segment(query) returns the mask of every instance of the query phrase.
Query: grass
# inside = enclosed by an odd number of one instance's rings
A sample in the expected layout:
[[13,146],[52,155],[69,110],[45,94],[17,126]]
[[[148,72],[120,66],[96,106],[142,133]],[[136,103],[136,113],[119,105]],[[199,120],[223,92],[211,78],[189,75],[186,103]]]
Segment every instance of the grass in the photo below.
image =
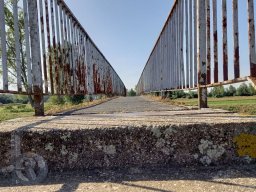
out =
[[18,104],[7,104],[9,105],[4,105],[0,106],[0,122],[3,121],[17,118],[24,117],[32,116],[34,114],[34,110],[33,109],[30,105]]
[[[208,104],[210,108],[222,109],[241,114],[242,115],[256,115],[256,96],[237,96],[233,97],[213,98],[208,98]],[[167,102],[176,105],[195,106],[197,106],[198,102],[198,99],[197,99],[178,98],[180,99],[172,99],[174,100],[169,99],[165,99],[164,102]],[[159,100],[159,98],[156,99]]]
[[[32,117],[34,114],[34,110],[31,106],[30,104],[9,104],[7,105],[1,105],[0,108],[0,122],[12,119],[26,117]],[[49,102],[46,102],[45,105],[45,114],[47,115],[51,115],[62,112],[70,110],[79,109],[104,102],[108,99],[106,98],[102,98],[102,99],[91,101],[93,102],[88,102],[86,101],[82,103],[79,104],[65,103],[61,105],[53,104]]]

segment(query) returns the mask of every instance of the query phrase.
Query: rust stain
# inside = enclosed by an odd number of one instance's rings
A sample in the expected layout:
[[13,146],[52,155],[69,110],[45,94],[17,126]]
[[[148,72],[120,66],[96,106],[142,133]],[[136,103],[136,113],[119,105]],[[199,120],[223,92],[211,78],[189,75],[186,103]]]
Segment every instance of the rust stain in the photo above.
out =
[[214,83],[217,83],[218,81],[218,34],[216,30],[214,33]]
[[234,53],[234,68],[235,78],[239,78],[240,74],[239,58],[240,57],[239,54],[239,47],[236,47]]
[[95,64],[93,64],[93,76],[94,90],[95,94],[100,93],[101,93],[100,82],[100,77],[97,65]]

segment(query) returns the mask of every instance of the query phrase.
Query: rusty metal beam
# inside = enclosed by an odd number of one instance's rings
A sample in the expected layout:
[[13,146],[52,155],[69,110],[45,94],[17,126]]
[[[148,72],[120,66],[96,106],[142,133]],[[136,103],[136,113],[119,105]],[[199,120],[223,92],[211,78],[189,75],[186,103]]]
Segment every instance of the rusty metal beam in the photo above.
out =
[[56,79],[56,75],[58,71],[57,62],[58,58],[57,57],[57,51],[56,40],[55,23],[54,5],[54,0],[50,0],[50,7],[51,19],[51,23],[52,35],[51,33],[52,39],[52,73],[53,71],[51,86],[51,94],[55,94],[55,86],[56,84],[54,80]]
[[223,38],[223,79],[224,81],[228,80],[228,49],[227,32],[227,5],[226,0],[222,0],[222,22]]
[[194,85],[193,84],[193,67],[194,69],[193,64],[193,33],[192,29],[193,23],[193,13],[192,15],[193,7],[193,1],[191,0],[187,2],[189,2],[189,64],[190,68],[189,73],[189,86],[191,89]]
[[238,0],[233,0],[233,33],[234,39],[233,37],[234,45],[234,76],[235,78],[239,78],[240,76],[240,66],[239,61],[240,57],[239,50],[239,36],[238,19]]
[[217,0],[212,0],[213,19],[213,47],[214,51],[213,55],[214,59],[214,83],[217,83],[219,81],[218,76],[218,72],[219,74],[218,69],[218,38],[217,21]]
[[196,15],[197,11],[197,0],[193,0],[194,4],[193,5],[193,13],[194,29],[194,46],[193,51],[194,51],[193,55],[194,61],[193,66],[194,64],[194,82],[193,87],[196,87],[197,85],[197,19],[196,17],[197,13]]
[[250,69],[250,74],[252,77],[256,77],[256,61],[255,44],[255,26],[254,9],[254,0],[248,0],[248,5],[247,3],[248,11],[248,26],[249,44],[249,51]]
[[207,17],[206,21],[207,25],[206,34],[207,39],[206,43],[207,47],[207,84],[210,84],[211,82],[211,25],[210,8],[210,0],[206,0],[206,17]]
[[207,88],[203,88],[200,86],[205,85],[206,85],[207,81],[206,72],[207,67],[206,64],[206,17],[205,0],[198,0],[197,3],[198,7],[197,8],[197,28],[198,32],[197,35],[198,43],[197,48],[198,46],[198,107],[201,108],[206,108],[208,107],[207,102]]
[[33,82],[34,103],[35,111],[35,115],[38,116],[43,116],[44,114],[43,90],[42,81],[42,71],[41,67],[40,48],[40,44],[37,42],[40,42],[39,34],[39,30],[38,25],[39,27],[38,18],[38,10],[37,1],[30,1],[30,3],[28,3],[28,8],[30,25],[30,29],[31,49],[32,64]]

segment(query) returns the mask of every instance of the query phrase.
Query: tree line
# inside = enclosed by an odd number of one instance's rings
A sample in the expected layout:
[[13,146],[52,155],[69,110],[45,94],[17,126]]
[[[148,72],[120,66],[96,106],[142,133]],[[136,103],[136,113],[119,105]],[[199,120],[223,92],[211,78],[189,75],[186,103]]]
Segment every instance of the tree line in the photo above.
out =
[[[228,87],[224,88],[224,86],[218,86],[211,88],[213,89],[208,90],[208,97],[212,97],[219,98],[223,97],[242,96],[252,96],[256,95],[256,91],[254,87],[250,84],[243,83],[238,87],[237,88],[232,85],[231,85]],[[180,91],[175,91],[168,94],[168,97],[172,99],[182,98],[186,98],[190,99],[194,98],[198,98],[198,95],[196,91],[193,91],[185,92],[182,90],[178,90]]]

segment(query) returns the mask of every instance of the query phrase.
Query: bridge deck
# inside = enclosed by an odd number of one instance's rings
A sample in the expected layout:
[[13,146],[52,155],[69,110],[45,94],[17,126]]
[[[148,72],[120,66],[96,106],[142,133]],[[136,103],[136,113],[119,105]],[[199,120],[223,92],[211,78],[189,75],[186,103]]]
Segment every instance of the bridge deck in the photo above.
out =
[[[206,191],[219,191],[223,190],[228,191],[255,191],[255,159],[249,158],[255,155],[254,149],[250,150],[254,146],[256,122],[255,118],[244,117],[221,110],[206,109],[202,110],[191,110],[187,108],[168,105],[150,100],[144,97],[120,97],[94,107],[75,111],[50,117],[34,117],[7,121],[0,124],[0,152],[1,156],[0,163],[0,168],[10,164],[10,131],[19,130],[24,133],[21,140],[22,152],[33,151],[43,156],[47,161],[50,172],[49,176],[43,185],[33,186],[14,186],[10,188],[10,177],[0,179],[0,190],[7,191],[32,191],[36,189],[40,191],[73,191],[77,190],[86,191]],[[248,139],[242,135],[246,142],[248,156],[244,157],[238,155],[236,146],[233,139],[244,133],[248,135]],[[197,167],[196,172],[193,167],[200,165],[226,165],[219,168],[203,168]],[[237,163],[243,165],[249,162],[253,165],[239,166],[233,166]],[[183,165],[191,167],[179,169]],[[59,171],[65,171],[60,176]],[[120,170],[111,168],[122,168]]]
[[9,132],[15,130],[24,130],[37,131],[39,130],[46,131],[54,129],[72,130],[81,129],[110,128],[119,128],[130,126],[134,127],[149,126],[158,126],[194,124],[200,124],[205,123],[209,124],[230,123],[241,123],[256,122],[256,118],[242,116],[222,110],[212,109],[195,110],[184,107],[174,106],[154,101],[144,97],[120,97],[96,106],[84,109],[68,112],[57,116],[35,117],[17,119],[4,122],[0,124],[1,127],[0,132]]

